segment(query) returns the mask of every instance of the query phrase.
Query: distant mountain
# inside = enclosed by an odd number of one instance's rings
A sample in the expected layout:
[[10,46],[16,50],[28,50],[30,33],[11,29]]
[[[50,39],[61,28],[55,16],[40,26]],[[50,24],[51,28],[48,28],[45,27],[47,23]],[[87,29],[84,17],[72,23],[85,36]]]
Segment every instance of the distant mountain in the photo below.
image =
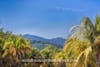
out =
[[49,43],[55,44],[62,47],[64,46],[65,39],[60,37],[56,37],[58,38],[49,39]]
[[24,34],[26,35],[23,35],[23,37],[29,39],[31,43],[31,46],[36,47],[40,49],[41,49],[48,46],[49,45],[58,46],[56,47],[62,48],[64,45],[65,39],[60,37],[56,38],[49,39],[37,36],[28,34]]

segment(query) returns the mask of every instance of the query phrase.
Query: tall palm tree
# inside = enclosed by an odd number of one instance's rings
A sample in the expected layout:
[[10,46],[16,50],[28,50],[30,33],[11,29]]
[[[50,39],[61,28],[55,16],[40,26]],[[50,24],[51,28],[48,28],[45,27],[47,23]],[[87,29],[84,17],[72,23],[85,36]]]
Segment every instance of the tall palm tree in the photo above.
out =
[[[84,67],[86,67],[84,66],[89,67],[87,66],[96,67],[96,66],[100,67],[99,64],[100,66],[100,53],[99,55],[100,50],[99,45],[100,47],[100,17],[98,16],[97,15],[95,25],[92,23],[88,17],[84,18],[82,23],[80,25],[76,26],[74,26],[71,30],[72,32],[73,30],[73,32],[72,36],[69,37],[67,41],[67,43],[65,43],[64,51],[65,51],[68,59],[70,57],[71,59],[75,58],[77,61],[78,62],[72,64],[76,67],[81,67],[79,66]],[[98,64],[95,63],[98,62]]]

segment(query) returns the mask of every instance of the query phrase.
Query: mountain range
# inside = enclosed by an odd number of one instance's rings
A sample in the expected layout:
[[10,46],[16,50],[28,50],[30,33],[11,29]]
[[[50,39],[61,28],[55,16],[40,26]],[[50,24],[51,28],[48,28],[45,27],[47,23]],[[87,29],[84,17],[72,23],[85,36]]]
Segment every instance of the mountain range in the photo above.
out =
[[30,41],[31,46],[34,47],[39,48],[37,49],[42,49],[48,46],[49,45],[55,46],[59,48],[62,48],[64,45],[65,39],[60,37],[49,39],[42,37],[28,34],[24,34],[26,35],[23,35],[23,37],[29,39]]

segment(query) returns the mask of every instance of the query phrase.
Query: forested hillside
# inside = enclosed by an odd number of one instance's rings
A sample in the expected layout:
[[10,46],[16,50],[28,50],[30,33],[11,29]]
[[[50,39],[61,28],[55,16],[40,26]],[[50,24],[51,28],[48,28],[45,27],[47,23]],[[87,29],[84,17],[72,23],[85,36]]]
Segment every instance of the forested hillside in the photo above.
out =
[[[59,48],[63,48],[64,46],[65,39],[60,37],[56,37],[56,38],[49,39],[42,37],[37,36],[28,34],[24,34],[26,35],[23,35],[23,37],[29,39],[30,41],[30,45],[39,49],[42,49],[49,45],[51,45],[55,46]],[[37,46],[37,44],[38,44],[38,45]]]

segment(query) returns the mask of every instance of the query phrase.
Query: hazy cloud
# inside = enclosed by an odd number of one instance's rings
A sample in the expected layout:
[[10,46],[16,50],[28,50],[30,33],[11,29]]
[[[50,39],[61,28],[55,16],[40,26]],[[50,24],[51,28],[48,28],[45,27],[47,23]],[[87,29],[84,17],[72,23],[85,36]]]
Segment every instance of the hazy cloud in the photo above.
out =
[[71,8],[59,7],[51,7],[51,9],[60,10],[58,11],[62,10],[60,11],[65,11],[78,12],[83,12],[87,10],[81,9]]

